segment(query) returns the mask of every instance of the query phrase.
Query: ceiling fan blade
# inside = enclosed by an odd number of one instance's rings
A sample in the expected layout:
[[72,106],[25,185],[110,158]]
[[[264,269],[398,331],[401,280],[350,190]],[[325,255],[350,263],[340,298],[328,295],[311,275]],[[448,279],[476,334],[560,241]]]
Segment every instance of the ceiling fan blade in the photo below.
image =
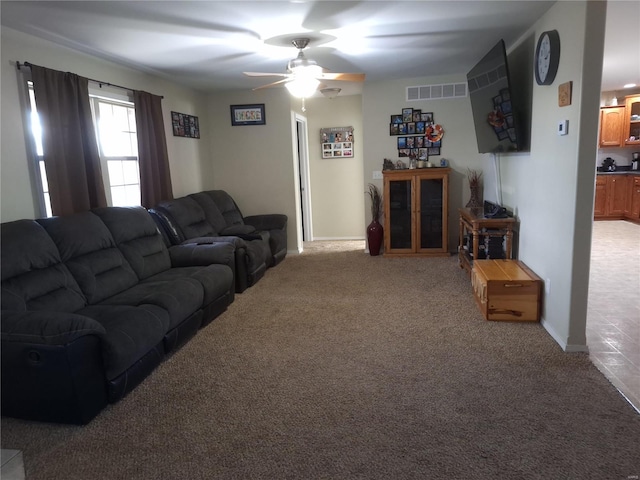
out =
[[276,73],[256,72],[243,72],[244,75],[251,77],[275,76],[286,77],[290,75],[286,73]]
[[327,80],[336,80],[358,82],[363,82],[365,79],[365,74],[361,73],[323,73],[317,78]]
[[290,79],[288,78],[284,78],[286,79],[279,80],[275,82],[254,88],[251,90],[258,90],[275,86],[288,82]]

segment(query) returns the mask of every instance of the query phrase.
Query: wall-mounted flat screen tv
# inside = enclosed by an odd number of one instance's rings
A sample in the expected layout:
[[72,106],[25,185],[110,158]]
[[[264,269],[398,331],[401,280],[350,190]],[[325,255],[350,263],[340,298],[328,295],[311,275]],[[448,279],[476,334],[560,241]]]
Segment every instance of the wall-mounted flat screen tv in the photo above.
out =
[[467,74],[468,89],[470,97],[479,153],[495,153],[520,151],[522,148],[517,115],[513,107],[513,100],[504,41],[500,40]]

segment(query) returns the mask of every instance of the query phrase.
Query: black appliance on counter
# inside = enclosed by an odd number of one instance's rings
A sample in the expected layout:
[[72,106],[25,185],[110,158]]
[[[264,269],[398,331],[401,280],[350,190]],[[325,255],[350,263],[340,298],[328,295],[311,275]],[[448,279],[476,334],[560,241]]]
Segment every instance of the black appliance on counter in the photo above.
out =
[[616,167],[615,160],[609,157],[608,157],[603,160],[602,165],[602,171],[605,171],[612,172],[616,170]]

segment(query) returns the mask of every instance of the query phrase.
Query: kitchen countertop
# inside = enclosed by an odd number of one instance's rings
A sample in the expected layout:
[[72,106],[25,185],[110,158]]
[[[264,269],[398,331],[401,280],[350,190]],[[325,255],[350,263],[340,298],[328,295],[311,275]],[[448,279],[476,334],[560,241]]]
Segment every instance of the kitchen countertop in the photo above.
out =
[[612,172],[606,171],[597,171],[598,176],[599,175],[640,175],[640,171],[622,170],[617,170]]

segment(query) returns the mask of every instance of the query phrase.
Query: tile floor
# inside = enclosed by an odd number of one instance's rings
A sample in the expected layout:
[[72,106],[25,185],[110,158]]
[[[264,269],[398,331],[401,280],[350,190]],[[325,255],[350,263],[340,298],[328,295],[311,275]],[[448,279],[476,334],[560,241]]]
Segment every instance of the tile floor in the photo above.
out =
[[624,221],[596,221],[593,228],[586,336],[591,360],[640,412],[640,225]]

